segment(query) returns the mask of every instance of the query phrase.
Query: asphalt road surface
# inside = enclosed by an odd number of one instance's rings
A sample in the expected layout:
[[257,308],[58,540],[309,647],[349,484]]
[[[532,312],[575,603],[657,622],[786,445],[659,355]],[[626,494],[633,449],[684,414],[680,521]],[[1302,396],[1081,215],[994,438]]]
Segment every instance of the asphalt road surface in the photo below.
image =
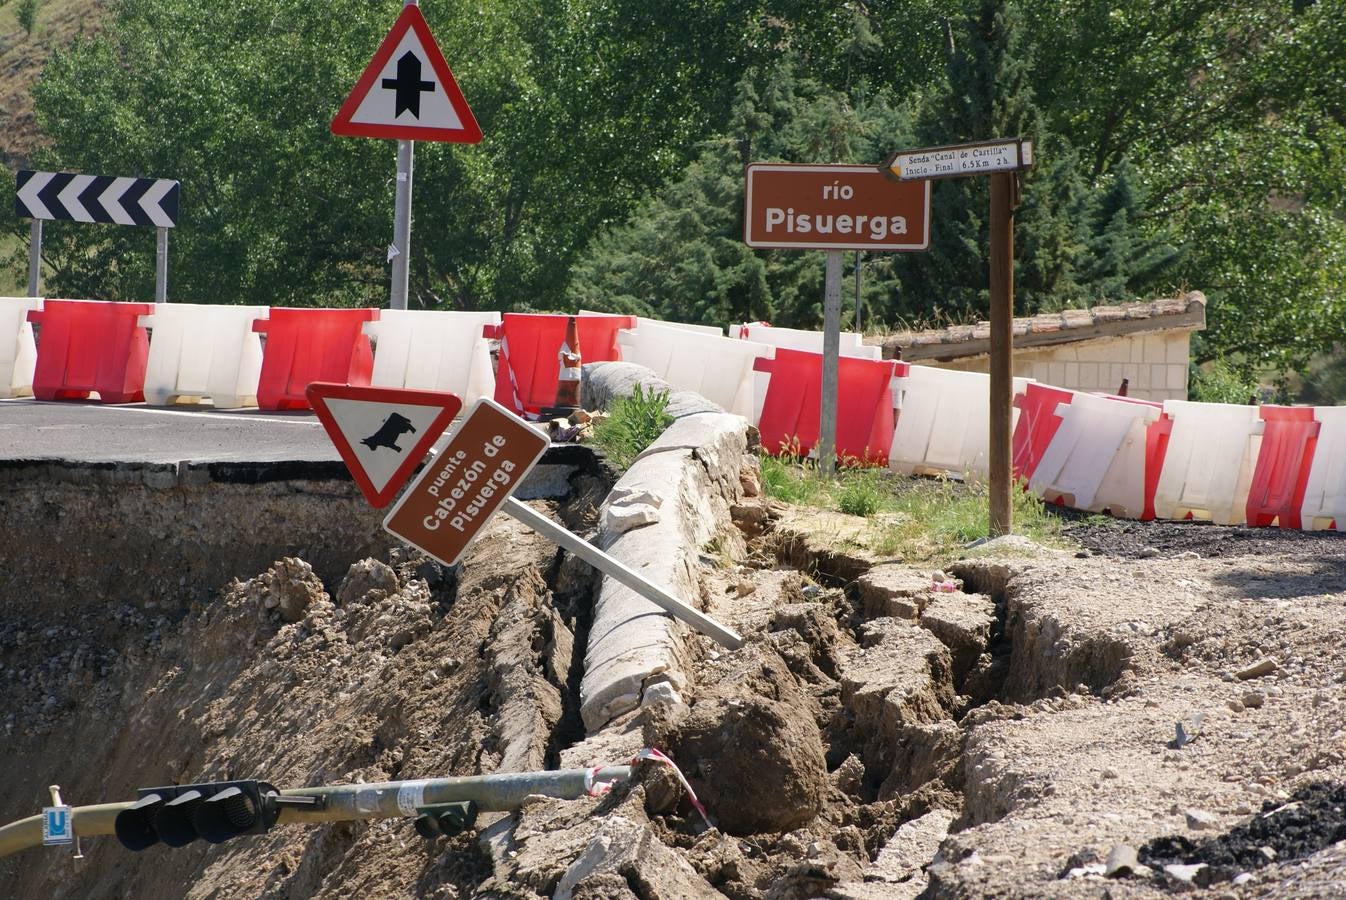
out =
[[141,404],[105,405],[94,402],[45,402],[21,399],[0,401],[0,460],[71,460],[84,462],[177,463],[311,461],[339,461],[339,456],[321,424],[311,412],[263,412],[255,409],[215,410],[210,407],[152,407]]

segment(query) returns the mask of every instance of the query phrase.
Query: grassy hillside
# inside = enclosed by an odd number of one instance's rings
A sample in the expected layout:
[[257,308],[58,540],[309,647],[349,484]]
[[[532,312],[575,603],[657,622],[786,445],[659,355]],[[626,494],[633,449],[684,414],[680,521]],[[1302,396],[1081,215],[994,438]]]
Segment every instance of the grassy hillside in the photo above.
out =
[[13,169],[24,165],[35,149],[41,145],[42,137],[33,118],[30,89],[52,51],[78,35],[94,32],[105,15],[110,0],[40,0],[32,35],[26,33],[16,18],[20,0],[6,0],[0,8],[0,160]]

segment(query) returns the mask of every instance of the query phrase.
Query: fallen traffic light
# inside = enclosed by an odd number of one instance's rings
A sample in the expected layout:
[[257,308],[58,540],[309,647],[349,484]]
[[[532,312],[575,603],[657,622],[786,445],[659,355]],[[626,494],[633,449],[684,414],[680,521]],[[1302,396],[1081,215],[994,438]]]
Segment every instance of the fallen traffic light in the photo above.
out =
[[130,850],[141,851],[161,841],[170,847],[182,847],[199,838],[212,843],[220,843],[234,837],[265,832],[276,822],[281,806],[322,806],[322,799],[314,797],[281,797],[277,788],[265,782],[247,780],[157,787],[139,790],[137,803],[117,814],[114,825],[118,840]]
[[414,823],[415,830],[423,837],[430,839],[440,836],[451,837],[461,833],[474,825],[477,817],[477,807],[474,801],[465,801],[417,808],[418,815]]

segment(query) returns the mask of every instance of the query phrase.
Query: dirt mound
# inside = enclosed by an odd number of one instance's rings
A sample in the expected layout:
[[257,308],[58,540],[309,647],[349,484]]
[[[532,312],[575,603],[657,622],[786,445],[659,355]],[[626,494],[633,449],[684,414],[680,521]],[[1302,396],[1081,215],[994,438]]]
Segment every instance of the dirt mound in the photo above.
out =
[[698,702],[669,745],[697,791],[712,800],[716,821],[727,833],[740,835],[789,831],[812,820],[822,808],[828,785],[821,734],[810,702],[780,655],[768,648],[753,645],[735,660],[735,671]]

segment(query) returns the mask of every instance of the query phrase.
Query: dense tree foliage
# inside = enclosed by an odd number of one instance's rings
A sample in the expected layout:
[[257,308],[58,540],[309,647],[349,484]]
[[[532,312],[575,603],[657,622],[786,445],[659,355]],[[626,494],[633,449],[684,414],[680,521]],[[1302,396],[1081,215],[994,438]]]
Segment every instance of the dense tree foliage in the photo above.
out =
[[[1346,0],[1172,0],[1018,0],[696,0],[672,5],[627,0],[479,0],[429,3],[423,9],[487,137],[478,147],[417,145],[411,305],[435,308],[602,308],[721,323],[740,317],[810,325],[820,320],[822,254],[748,250],[741,243],[742,166],[756,159],[878,163],[894,149],[1018,134],[1035,138],[1040,166],[1026,176],[1017,223],[1016,293],[1022,313],[1199,287],[1212,301],[1201,353],[1293,365],[1346,336]],[[331,137],[327,124],[398,11],[398,3],[166,0],[115,0],[107,29],[55,56],[34,93],[39,122],[54,144],[37,165],[109,174],[175,177],[183,182],[183,222],[173,235],[171,295],[182,300],[284,304],[380,304],[386,296],[394,165],[393,142]],[[986,184],[969,178],[935,185],[931,251],[868,257],[862,279],[867,318],[922,320],[983,315],[986,290]],[[46,230],[51,293],[143,299],[152,286],[153,235],[146,230],[52,224]]]

